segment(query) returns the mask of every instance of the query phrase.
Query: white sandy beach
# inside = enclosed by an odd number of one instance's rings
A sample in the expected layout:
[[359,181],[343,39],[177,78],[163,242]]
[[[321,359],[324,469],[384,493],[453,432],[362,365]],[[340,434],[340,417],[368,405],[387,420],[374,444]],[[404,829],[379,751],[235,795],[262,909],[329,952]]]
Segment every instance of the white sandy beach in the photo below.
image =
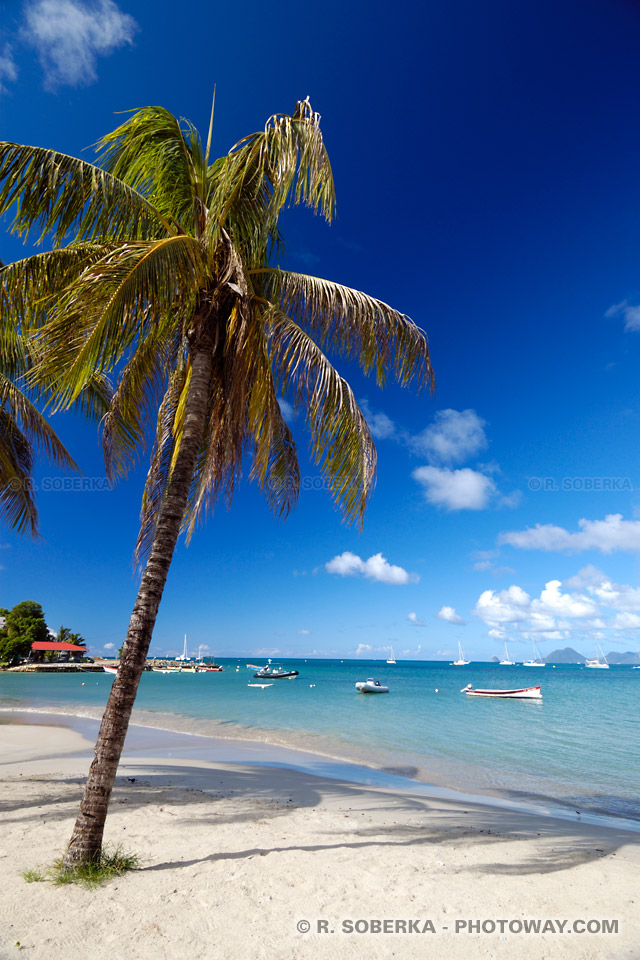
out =
[[[95,890],[23,881],[21,871],[48,864],[63,851],[70,834],[92,745],[78,731],[54,726],[0,724],[1,781],[0,890],[0,955],[38,960],[144,960],[347,957],[357,951],[373,957],[640,958],[640,926],[637,885],[640,862],[640,834],[486,806],[370,787],[273,766],[197,760],[189,757],[127,757],[121,765],[104,839],[140,856],[142,868]],[[374,921],[417,921],[412,932],[344,932],[358,919],[360,929]],[[567,921],[563,933],[518,933],[518,920]],[[580,921],[618,920],[618,933],[580,933]],[[468,932],[469,921],[495,921],[494,932]]]

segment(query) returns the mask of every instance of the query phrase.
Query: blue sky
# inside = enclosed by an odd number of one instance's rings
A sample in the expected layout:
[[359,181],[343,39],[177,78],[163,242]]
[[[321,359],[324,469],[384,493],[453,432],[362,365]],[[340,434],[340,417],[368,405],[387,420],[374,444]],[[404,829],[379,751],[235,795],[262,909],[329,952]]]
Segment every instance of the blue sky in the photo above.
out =
[[[638,649],[640,510],[638,358],[640,354],[640,129],[638,125],[640,5],[629,0],[438,2],[308,6],[290,3],[192,6],[184,19],[167,3],[0,0],[0,122],[2,139],[44,145],[91,159],[90,145],[118,123],[115,111],[158,103],[206,128],[213,85],[218,84],[213,148],[219,153],[307,94],[320,114],[337,184],[338,218],[330,227],[303,210],[288,212],[283,221],[288,266],[358,287],[408,313],[428,332],[438,381],[434,399],[391,387],[383,392],[343,362],[337,366],[350,379],[378,438],[379,476],[362,535],[343,524],[306,459],[304,424],[294,423],[304,481],[299,506],[284,524],[274,522],[256,488],[243,484],[229,513],[221,508],[175,556],[152,644],[152,652],[180,652],[185,631],[192,651],[202,644],[218,655],[382,656],[390,644],[398,657],[448,658],[460,639],[472,660],[499,654],[507,637],[515,660],[529,655],[534,637],[543,653],[569,644],[589,655],[597,638],[606,649]],[[42,541],[33,543],[0,530],[0,606],[31,598],[42,602],[51,627],[62,622],[83,633],[95,653],[121,645],[136,589],[131,566],[144,468],[114,491],[105,490],[96,428],[56,417],[57,428],[94,488],[64,491],[46,464],[39,471]],[[3,223],[0,257],[8,262],[26,254]]]

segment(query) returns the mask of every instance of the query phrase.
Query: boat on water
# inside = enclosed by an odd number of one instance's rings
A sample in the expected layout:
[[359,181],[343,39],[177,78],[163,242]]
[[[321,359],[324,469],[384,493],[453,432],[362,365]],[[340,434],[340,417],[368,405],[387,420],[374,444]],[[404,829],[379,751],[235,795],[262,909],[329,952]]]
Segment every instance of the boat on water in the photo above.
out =
[[273,680],[278,679],[293,678],[299,676],[299,671],[295,670],[286,670],[281,664],[273,664],[270,662],[254,674],[254,678],[261,679],[266,679]]
[[211,662],[201,661],[196,662],[196,672],[202,673],[205,672],[223,672],[224,668],[220,665],[216,664],[214,660],[211,660]]
[[113,675],[116,675],[118,671],[118,667],[114,667],[108,666],[103,665],[103,669],[105,673]]
[[470,696],[496,698],[525,699],[542,699],[541,687],[537,686],[515,689],[474,689],[470,683],[459,692]]
[[355,682],[355,689],[361,693],[371,693],[375,694],[380,693],[389,693],[389,687],[380,683],[381,682],[372,678],[369,678],[365,681]]
[[386,662],[387,662],[387,664],[393,665],[397,662],[394,654],[393,647],[391,647],[390,650],[390,655]]
[[536,645],[534,641],[532,641],[533,651],[534,655],[532,659],[523,662],[523,667],[545,667],[546,663],[542,660],[540,654]]
[[510,660],[508,649],[506,641],[504,646],[505,654],[504,659],[499,661],[499,665],[515,665],[515,662]]
[[609,669],[609,665],[605,655],[597,641],[595,641],[596,654],[596,658],[590,659],[586,659],[584,666],[591,669]]
[[451,665],[460,666],[467,665],[471,662],[465,659],[461,644],[462,643],[458,642],[458,647],[459,655],[457,660],[452,662]]

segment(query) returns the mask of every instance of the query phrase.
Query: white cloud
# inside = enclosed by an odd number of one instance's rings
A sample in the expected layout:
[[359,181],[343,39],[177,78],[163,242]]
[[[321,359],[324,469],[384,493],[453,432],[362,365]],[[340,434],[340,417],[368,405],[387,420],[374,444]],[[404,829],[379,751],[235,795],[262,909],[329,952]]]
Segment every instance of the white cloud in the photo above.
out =
[[467,622],[455,612],[455,608],[444,605],[439,611],[436,616],[440,619],[449,623],[459,625],[463,625]]
[[278,403],[283,417],[286,421],[290,421],[294,419],[294,408],[292,404],[282,397],[278,399]]
[[638,614],[630,613],[618,613],[611,622],[610,626],[615,629],[628,630],[633,630],[640,629],[640,617]]
[[112,0],[98,0],[93,4],[85,3],[80,0],[36,0],[26,7],[23,35],[26,42],[35,47],[45,73],[46,86],[53,88],[62,85],[76,86],[91,83],[97,79],[96,68],[97,57],[109,54],[118,48],[131,43],[138,26],[132,17],[122,12]]
[[373,649],[371,645],[359,643],[354,655],[359,656],[366,653],[370,653]]
[[572,532],[552,524],[539,525],[522,531],[505,532],[499,535],[498,543],[511,545],[521,549],[530,549],[574,553],[592,549],[608,555],[618,550],[629,552],[640,552],[640,520],[625,521],[620,513],[606,516],[604,520],[591,521],[584,519],[578,521],[579,532]]
[[425,623],[419,618],[415,612],[410,612],[408,615],[408,619],[414,626],[423,627]]
[[621,635],[613,631],[640,631],[640,587],[612,583],[603,572],[591,564],[563,583],[557,579],[548,581],[537,598],[532,598],[518,585],[499,592],[488,590],[483,592],[479,598],[474,612],[489,628],[488,635],[494,639],[507,639],[506,630],[508,624],[519,639],[543,639],[558,642],[572,642],[578,644],[586,638],[596,637],[614,642]]
[[487,507],[490,499],[497,491],[494,483],[490,478],[469,468],[453,470],[431,466],[423,466],[414,470],[412,476],[425,488],[424,495],[428,502],[452,511],[464,509],[481,510]]
[[373,412],[370,407],[366,399],[361,399],[359,403],[360,408],[369,426],[372,436],[376,439],[390,439],[396,437],[396,427],[393,421],[383,412]]
[[461,463],[475,455],[488,446],[484,430],[485,422],[472,410],[457,411],[452,408],[436,412],[434,423],[412,439],[411,444],[416,452],[426,456],[431,463],[449,465]]
[[583,618],[596,616],[598,611],[597,605],[587,597],[581,594],[563,594],[560,589],[561,581],[553,580],[546,583],[539,600],[534,600],[531,605],[531,609],[534,614],[547,614],[569,618]]
[[311,632],[307,629],[301,628],[303,629],[300,629],[296,632],[300,635],[309,635],[310,633]]
[[632,305],[626,299],[620,303],[612,306],[605,312],[605,317],[609,318],[622,315],[625,323],[625,331],[630,332],[640,332],[640,305],[636,306]]
[[478,616],[490,627],[499,628],[501,624],[522,622],[529,618],[531,598],[522,588],[516,585],[512,585],[507,589],[499,591],[487,590],[482,593],[477,602],[474,614]]
[[17,79],[18,73],[13,57],[11,47],[6,43],[0,54],[0,94],[7,92],[7,88],[4,81],[13,82]]
[[104,649],[107,650],[111,650],[115,649],[115,644],[111,643],[108,643],[104,644]]
[[374,581],[397,585],[418,582],[420,578],[417,574],[408,572],[399,566],[389,564],[381,553],[376,554],[364,561],[358,556],[346,550],[344,553],[335,557],[324,566],[327,572],[337,574],[341,576],[360,576]]

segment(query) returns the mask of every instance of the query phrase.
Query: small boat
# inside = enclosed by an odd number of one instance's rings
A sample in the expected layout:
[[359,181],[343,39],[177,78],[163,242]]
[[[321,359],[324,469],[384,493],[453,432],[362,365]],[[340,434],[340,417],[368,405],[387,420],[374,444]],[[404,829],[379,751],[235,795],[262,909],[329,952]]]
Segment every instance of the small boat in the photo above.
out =
[[499,665],[515,665],[515,662],[511,661],[509,657],[509,654],[506,642],[504,646],[505,652],[505,658],[499,661]]
[[505,690],[497,689],[475,689],[469,684],[460,691],[468,696],[521,699],[542,699],[541,688],[538,686],[516,689]]
[[269,663],[254,674],[254,678],[261,679],[269,679],[273,680],[278,679],[293,678],[299,675],[298,670],[285,670],[282,665]]
[[532,641],[534,656],[534,658],[527,661],[524,661],[522,665],[525,667],[544,667],[546,666],[545,662],[541,659],[539,652],[534,641]]
[[264,689],[273,685],[273,683],[259,684],[261,683],[248,683],[247,685],[248,687],[259,688]]
[[210,662],[198,661],[196,665],[196,672],[223,672],[223,667],[215,663],[215,661]]
[[390,655],[386,662],[391,665],[397,664],[396,663],[396,661],[393,649],[391,646],[391,650]]
[[586,668],[597,669],[609,669],[609,664],[598,642],[596,640],[595,645],[597,657],[593,659],[586,659],[584,665]]
[[118,671],[118,667],[114,667],[108,666],[103,665],[103,669],[105,673],[113,675],[116,675]]
[[389,687],[381,684],[380,682],[369,677],[366,681],[356,682],[355,687],[358,692],[363,693],[389,693]]
[[451,665],[461,666],[464,665],[468,665],[470,662],[465,659],[461,644],[462,643],[458,642],[459,656],[457,660],[452,662]]

